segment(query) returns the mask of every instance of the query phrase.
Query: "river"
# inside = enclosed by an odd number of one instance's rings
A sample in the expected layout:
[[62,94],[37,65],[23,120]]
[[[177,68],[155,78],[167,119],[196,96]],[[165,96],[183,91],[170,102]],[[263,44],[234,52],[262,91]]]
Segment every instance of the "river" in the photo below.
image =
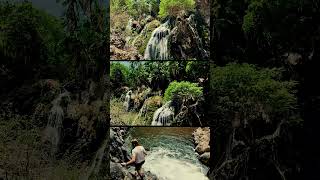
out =
[[201,163],[197,158],[197,154],[194,150],[194,146],[193,142],[192,133],[196,128],[179,127],[133,127],[130,131],[125,141],[126,141],[125,145],[127,149],[131,152],[131,147],[130,142],[133,138],[137,138],[141,144],[146,148],[148,154],[146,157],[145,163],[143,167],[145,171],[149,171],[157,176],[161,180],[174,180],[178,179],[189,180],[208,180],[206,175],[208,168]]

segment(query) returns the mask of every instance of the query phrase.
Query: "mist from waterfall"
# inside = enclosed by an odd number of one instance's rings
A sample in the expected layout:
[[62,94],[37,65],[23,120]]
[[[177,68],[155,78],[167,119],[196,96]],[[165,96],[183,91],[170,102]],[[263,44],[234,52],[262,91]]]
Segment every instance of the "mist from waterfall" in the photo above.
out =
[[168,42],[170,34],[170,30],[168,26],[169,26],[169,21],[168,21],[161,25],[153,31],[151,37],[148,42],[147,46],[144,53],[144,59],[147,60],[169,60],[170,56],[168,48]]

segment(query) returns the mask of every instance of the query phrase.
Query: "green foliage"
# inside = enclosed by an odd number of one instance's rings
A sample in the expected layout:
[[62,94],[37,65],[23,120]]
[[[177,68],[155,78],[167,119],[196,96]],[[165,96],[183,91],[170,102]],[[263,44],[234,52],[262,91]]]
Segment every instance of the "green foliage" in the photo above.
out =
[[5,3],[0,3],[0,24],[1,28],[0,35],[0,51],[2,62],[9,68],[13,68],[13,72],[17,75],[24,72],[23,76],[26,77],[33,74],[32,70],[40,64],[55,64],[60,63],[63,59],[62,47],[58,44],[64,38],[62,22],[58,19],[34,8],[31,3],[24,2],[26,3],[13,4]]
[[149,75],[145,68],[145,66],[141,63],[131,63],[129,73],[129,80],[128,85],[129,83],[131,87],[139,87],[139,86],[148,84],[148,75]]
[[110,81],[113,83],[118,84],[120,85],[116,87],[121,87],[122,85],[126,85],[128,84],[129,68],[125,65],[121,63],[111,63],[110,72]]
[[163,18],[170,16],[177,17],[180,13],[184,12],[193,11],[195,7],[195,1],[193,0],[161,0],[160,5],[159,16]]
[[159,6],[157,0],[125,0],[125,1],[127,8],[128,13],[132,16],[136,18],[138,18],[144,14],[150,14],[151,12],[158,13],[158,8]]
[[159,89],[165,90],[169,84],[173,80],[180,80],[178,81],[186,80],[196,82],[198,81],[198,78],[202,78],[206,79],[208,75],[208,64],[205,62],[180,62],[172,61],[162,62],[148,61],[143,63],[139,62],[131,62],[130,69],[129,67],[129,72],[127,84],[133,88],[138,86],[145,85],[150,87],[155,90],[161,88]]
[[107,51],[105,47],[108,41],[109,35],[109,23],[107,20],[107,7],[101,5],[102,1],[90,1],[84,4],[80,2],[76,1],[69,2],[68,0],[63,0],[63,3],[66,7],[66,16],[64,19],[66,26],[66,32],[67,36],[64,40],[64,44],[66,49],[69,54],[69,58],[75,70],[73,78],[83,84],[86,79],[90,78],[97,80],[103,77],[103,73],[104,73],[107,66],[106,60],[107,58]]
[[126,0],[111,0],[110,3],[110,8],[111,12],[121,11],[125,10],[126,2]]
[[202,89],[202,87],[197,87],[199,86],[195,83],[193,83],[185,81],[178,82],[176,81],[172,81],[166,90],[164,96],[164,100],[167,101],[172,100],[173,97],[178,97],[182,99],[182,100],[190,98],[196,99],[200,98],[203,94]]
[[190,79],[196,81],[199,79],[197,78],[204,78],[208,77],[209,64],[205,61],[189,61],[185,67],[185,71],[189,78]]
[[255,66],[246,64],[229,64],[224,67],[216,67],[211,69],[210,86],[212,100],[211,101],[214,113],[218,116],[216,118],[229,120],[237,117],[237,112],[241,120],[247,121],[261,119],[268,122],[272,120],[278,120],[282,118],[286,118],[296,106],[296,100],[294,88],[296,83],[292,81],[279,81],[281,73],[278,69],[257,69]]

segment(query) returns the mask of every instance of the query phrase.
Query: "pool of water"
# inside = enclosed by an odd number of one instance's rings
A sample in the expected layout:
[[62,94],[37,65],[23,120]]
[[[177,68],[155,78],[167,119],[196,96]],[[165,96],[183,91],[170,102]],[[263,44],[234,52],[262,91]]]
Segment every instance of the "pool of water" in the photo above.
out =
[[197,158],[197,154],[194,150],[194,146],[193,142],[192,133],[196,128],[170,127],[135,127],[130,130],[128,135],[126,139],[126,147],[131,153],[131,146],[130,142],[133,138],[137,138],[141,145],[144,146],[147,151],[148,155],[146,157],[146,161],[142,168],[146,171],[149,171],[157,176],[160,180],[174,180],[178,179],[191,180],[208,180],[206,175],[208,168],[201,163]]

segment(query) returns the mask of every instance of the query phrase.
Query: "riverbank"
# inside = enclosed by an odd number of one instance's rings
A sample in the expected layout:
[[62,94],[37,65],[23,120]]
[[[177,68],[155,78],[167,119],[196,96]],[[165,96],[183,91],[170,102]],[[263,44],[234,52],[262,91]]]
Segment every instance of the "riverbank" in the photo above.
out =
[[147,151],[146,162],[143,166],[143,169],[146,175],[146,179],[166,179],[168,180],[180,178],[188,180],[199,179],[208,179],[206,175],[208,171],[208,167],[199,161],[197,154],[195,151],[196,147],[194,143],[193,134],[197,130],[196,128],[178,127],[135,127],[131,128],[123,127],[112,127],[110,133],[110,174],[112,179],[131,179],[135,168],[127,168],[120,165],[121,162],[126,162],[129,160],[130,144],[131,139],[137,138]]
[[204,127],[206,128],[197,128],[193,133],[194,142],[196,146],[195,150],[199,155],[199,157],[198,157],[201,162],[207,166],[209,165],[210,155],[210,128],[208,127]]
[[[109,141],[110,151],[109,155],[110,159],[110,178],[114,180],[132,180],[136,179],[134,176],[134,168],[130,167],[125,167],[120,164],[120,163],[124,162],[128,162],[130,159],[130,154],[126,147],[125,146],[125,137],[126,137],[128,133],[130,128],[128,127],[112,127],[110,130],[110,143]],[[157,180],[158,178],[150,172],[149,171],[145,171],[145,179],[148,180]]]

